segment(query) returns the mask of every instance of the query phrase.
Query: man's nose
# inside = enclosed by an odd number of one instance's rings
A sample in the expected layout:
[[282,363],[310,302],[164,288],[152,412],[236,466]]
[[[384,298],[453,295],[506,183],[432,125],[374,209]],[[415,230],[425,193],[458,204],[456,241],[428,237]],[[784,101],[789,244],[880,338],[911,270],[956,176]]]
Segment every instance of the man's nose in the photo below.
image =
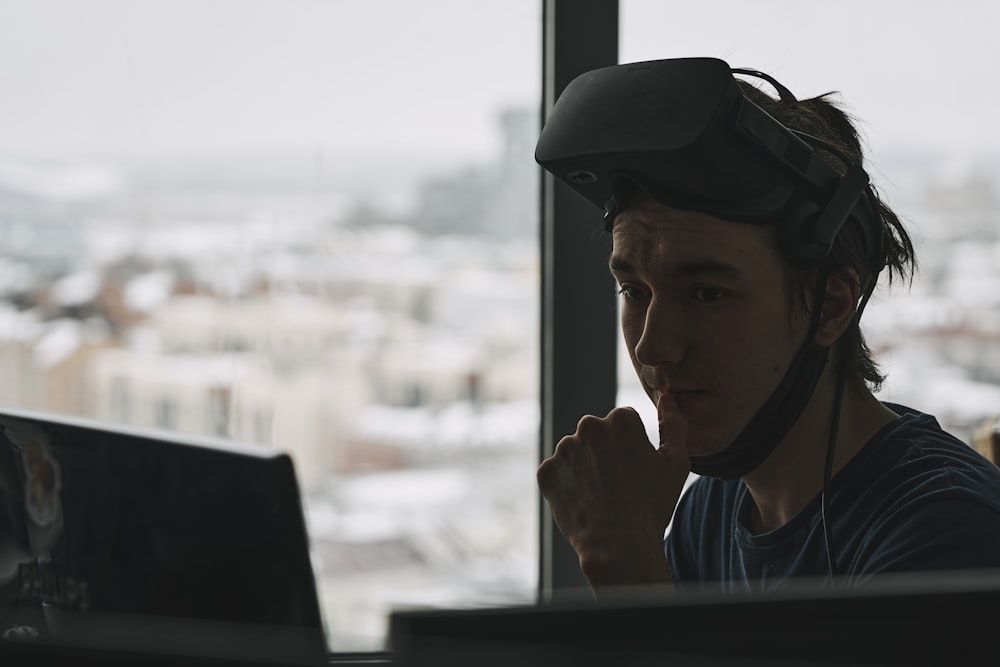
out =
[[678,309],[665,302],[654,299],[646,310],[642,333],[634,351],[637,361],[646,366],[656,366],[662,364],[677,364],[683,359],[685,348],[684,318]]

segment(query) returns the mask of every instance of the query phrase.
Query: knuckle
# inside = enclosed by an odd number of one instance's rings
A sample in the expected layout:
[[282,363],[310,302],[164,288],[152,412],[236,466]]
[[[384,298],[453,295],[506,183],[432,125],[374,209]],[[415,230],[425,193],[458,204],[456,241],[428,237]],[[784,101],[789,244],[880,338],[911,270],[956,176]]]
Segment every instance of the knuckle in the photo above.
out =
[[603,420],[593,415],[586,415],[580,419],[577,426],[577,434],[583,435],[596,433],[603,428]]
[[638,414],[634,408],[628,407],[618,407],[611,411],[608,416],[608,420],[616,424],[633,424],[639,419]]
[[557,443],[552,456],[548,461],[565,458],[572,455],[572,454],[578,446],[579,441],[576,435],[571,436],[565,436]]
[[536,472],[536,479],[540,487],[546,487],[549,483],[552,473],[552,459],[545,459],[539,466]]

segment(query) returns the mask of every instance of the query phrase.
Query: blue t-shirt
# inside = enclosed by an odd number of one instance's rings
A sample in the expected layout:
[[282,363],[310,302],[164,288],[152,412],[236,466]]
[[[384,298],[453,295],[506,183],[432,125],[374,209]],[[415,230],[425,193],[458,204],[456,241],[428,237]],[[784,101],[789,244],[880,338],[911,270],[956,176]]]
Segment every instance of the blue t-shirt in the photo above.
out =
[[[1000,567],[1000,469],[971,447],[942,430],[935,418],[902,406],[886,404],[902,417],[884,426],[861,451],[838,472],[831,483],[830,512],[837,568],[849,583],[858,583],[876,573]],[[791,577],[821,577],[829,574],[819,495],[788,523],[771,532],[754,535],[747,528],[746,518],[754,503],[743,481],[702,477],[695,480],[681,498],[665,543],[666,554],[676,582],[717,582],[724,591],[771,589]]]

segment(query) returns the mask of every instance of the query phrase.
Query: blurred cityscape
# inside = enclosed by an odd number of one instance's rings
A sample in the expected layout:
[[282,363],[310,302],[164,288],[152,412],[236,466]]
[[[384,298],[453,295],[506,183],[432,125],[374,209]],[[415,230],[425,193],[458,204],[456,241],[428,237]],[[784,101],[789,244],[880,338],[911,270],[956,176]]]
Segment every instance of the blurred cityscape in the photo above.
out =
[[[490,163],[427,172],[409,198],[365,182],[355,189],[304,185],[282,161],[144,162],[91,165],[0,162],[0,403],[95,418],[101,421],[219,436],[291,452],[301,479],[332,649],[371,650],[383,641],[387,611],[402,606],[508,603],[533,600],[537,583],[538,321],[538,175],[532,156],[537,124],[535,111],[511,110],[498,115],[503,149]],[[883,192],[914,234],[922,269],[909,291],[904,284],[873,300],[865,317],[868,339],[891,373],[882,396],[932,413],[967,442],[1000,414],[1000,161],[954,165],[929,155],[883,158],[874,177],[892,179]],[[635,383],[622,363],[622,396],[629,400]]]
[[909,154],[883,158],[873,176],[911,234],[916,248],[918,271],[912,285],[898,284],[874,297],[864,316],[864,332],[889,375],[880,396],[936,415],[944,427],[995,460],[988,438],[1000,413],[1000,156],[961,160],[938,158],[929,155]]
[[347,187],[326,187],[295,159],[140,162],[105,165],[0,163],[0,404],[92,417],[105,422],[209,435],[279,448],[292,454],[300,480],[333,650],[373,650],[384,641],[388,610],[407,605],[511,603],[534,600],[537,583],[537,495],[534,478],[538,449],[538,191],[532,153],[538,126],[535,111],[511,110],[497,116],[503,149],[493,162],[442,172],[427,168],[412,196],[394,191],[387,175],[399,164],[359,164]]

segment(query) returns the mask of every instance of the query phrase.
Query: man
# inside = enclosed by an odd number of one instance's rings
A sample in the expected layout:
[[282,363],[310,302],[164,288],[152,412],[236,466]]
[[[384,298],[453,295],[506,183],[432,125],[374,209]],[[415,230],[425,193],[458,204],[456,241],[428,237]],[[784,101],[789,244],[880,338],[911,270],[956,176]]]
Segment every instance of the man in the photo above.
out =
[[[869,185],[857,132],[847,116],[825,96],[801,101],[769,76],[711,59],[678,59],[618,66],[584,74],[565,90],[543,129],[536,152],[537,161],[605,211],[613,248],[609,265],[621,291],[621,327],[640,384],[658,409],[659,443],[650,443],[636,411],[620,407],[602,418],[586,415],[538,469],[538,482],[561,531],[579,555],[581,569],[593,587],[689,581],[714,582],[724,590],[769,588],[797,576],[832,576],[857,584],[877,573],[1000,566],[1000,469],[942,430],[932,417],[874,397],[883,378],[860,332],[860,317],[881,273],[904,279],[914,268],[912,245],[902,225]],[[779,91],[777,100],[732,74],[763,77]],[[700,475],[681,497],[691,471]]]

